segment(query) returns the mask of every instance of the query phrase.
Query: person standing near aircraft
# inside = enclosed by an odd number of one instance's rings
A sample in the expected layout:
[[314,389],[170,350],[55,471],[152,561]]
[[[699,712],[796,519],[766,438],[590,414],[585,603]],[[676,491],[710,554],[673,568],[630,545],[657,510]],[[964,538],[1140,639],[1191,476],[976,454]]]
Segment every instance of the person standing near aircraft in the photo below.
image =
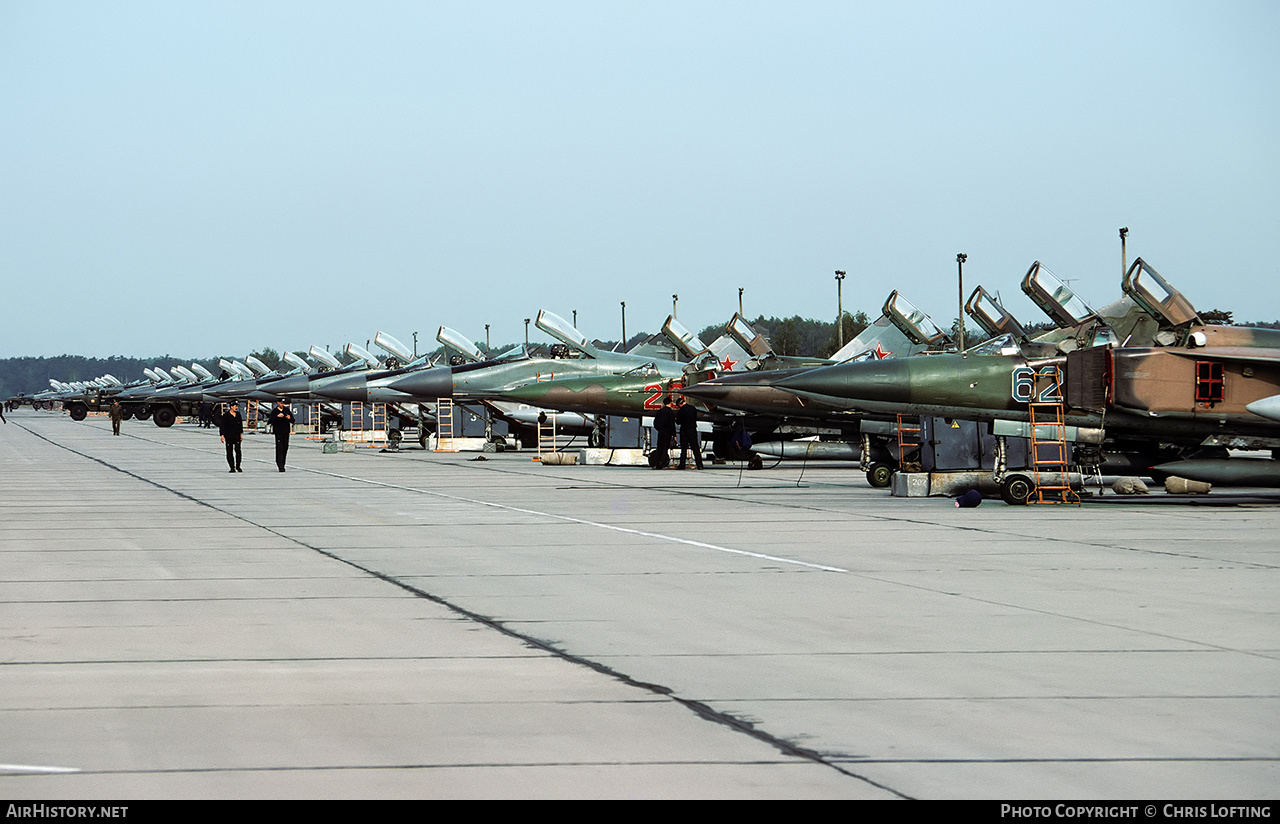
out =
[[666,396],[662,407],[654,416],[654,427],[656,435],[656,445],[654,451],[656,457],[651,460],[651,466],[656,469],[664,469],[669,467],[670,463],[669,449],[676,431],[676,414],[673,401],[670,396]]
[[676,399],[676,408],[675,419],[678,426],[681,446],[680,457],[677,469],[687,469],[687,453],[691,447],[696,463],[696,468],[700,470],[704,469],[699,440],[699,433],[697,428],[698,416],[697,410],[692,404],[686,403],[684,398],[681,396]]
[[279,472],[285,472],[285,465],[292,425],[295,423],[295,418],[284,398],[278,398],[276,406],[268,416],[268,420],[274,433],[276,446],[276,461]]
[[240,467],[242,456],[243,421],[239,416],[238,404],[233,401],[219,420],[219,427],[221,440],[226,446],[226,456],[231,472],[243,472]]
[[113,435],[120,436],[121,423],[123,419],[123,409],[118,400],[113,400],[109,409],[109,415],[112,426]]

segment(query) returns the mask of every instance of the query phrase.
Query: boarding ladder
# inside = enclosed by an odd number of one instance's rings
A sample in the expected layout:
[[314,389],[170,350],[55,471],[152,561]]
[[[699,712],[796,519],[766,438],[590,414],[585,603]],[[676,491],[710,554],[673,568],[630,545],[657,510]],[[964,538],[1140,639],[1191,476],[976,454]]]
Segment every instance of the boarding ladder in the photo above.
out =
[[363,402],[351,402],[348,406],[349,411],[348,413],[349,425],[348,440],[354,439],[352,433],[358,432],[363,433],[365,426],[364,416],[365,406]]
[[538,455],[531,460],[541,462],[544,454],[553,454],[557,452],[556,445],[556,427],[555,422],[556,418],[555,413],[541,412],[537,420],[537,447]]
[[[905,471],[905,456],[910,448],[915,448],[917,452],[915,463],[919,464],[921,459],[920,452],[922,432],[923,428],[918,417],[905,415],[900,413],[897,417],[897,424],[896,428],[898,441],[897,454],[899,469]],[[923,469],[922,465],[912,469],[917,471]]]
[[366,445],[370,448],[385,448],[387,444],[388,415],[385,403],[371,403],[371,427]]
[[245,404],[246,408],[246,419],[245,424],[246,428],[256,430],[259,426],[260,422],[259,417],[260,410],[257,402],[252,400],[246,400]]
[[1079,495],[1071,489],[1068,463],[1065,418],[1060,367],[1054,363],[1039,368],[1035,374],[1034,393],[1029,405],[1031,432],[1031,458],[1035,489],[1027,503],[1050,504],[1082,503]]
[[436,406],[436,452],[455,452],[459,451],[455,442],[454,417],[454,406],[451,398],[438,398]]
[[303,428],[307,440],[322,440],[324,436],[322,432],[323,426],[322,421],[321,408],[319,403],[306,404],[306,421]]

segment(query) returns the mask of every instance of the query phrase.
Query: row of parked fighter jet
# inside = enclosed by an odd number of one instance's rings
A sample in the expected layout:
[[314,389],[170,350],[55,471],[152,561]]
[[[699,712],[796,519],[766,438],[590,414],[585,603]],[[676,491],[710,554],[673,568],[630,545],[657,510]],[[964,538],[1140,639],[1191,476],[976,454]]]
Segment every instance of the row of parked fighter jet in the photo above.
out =
[[[665,353],[649,342],[625,353],[600,349],[565,320],[543,311],[536,326],[559,341],[548,357],[534,356],[525,346],[488,358],[458,333],[442,326],[437,339],[456,355],[445,365],[414,357],[403,345],[381,332],[374,339],[389,355],[381,361],[354,343],[346,349],[356,362],[345,366],[321,347],[309,350],[316,366],[289,352],[285,356],[288,373],[274,372],[259,362],[223,362],[224,376],[178,369],[180,379],[151,371],[144,385],[97,387],[98,399],[114,396],[130,415],[167,426],[202,401],[238,398],[270,402],[277,397],[322,404],[388,403],[398,416],[420,418],[440,400],[479,404],[486,416],[525,434],[541,410],[558,410],[561,430],[591,432],[602,446],[609,441],[601,422],[609,416],[640,417],[657,410],[665,394],[676,391],[693,400],[711,426],[714,450],[723,457],[742,453],[746,446],[772,454],[787,455],[787,439],[819,431],[840,456],[859,457],[871,483],[882,486],[904,456],[869,422],[905,415],[1029,423],[1033,403],[1060,403],[1066,424],[1094,434],[1091,460],[1115,460],[1136,471],[1171,473],[1213,482],[1280,486],[1277,461],[1228,458],[1226,446],[1280,447],[1280,330],[1204,324],[1189,301],[1140,258],[1123,274],[1121,299],[1099,310],[1091,308],[1037,261],[1024,276],[1021,288],[1050,318],[1055,328],[1033,335],[980,286],[972,292],[964,310],[991,338],[976,348],[958,352],[944,331],[895,291],[878,320],[829,359],[781,357],[738,315],[709,347],[670,317],[664,325]],[[87,398],[63,390],[62,402],[75,418],[87,413]]]

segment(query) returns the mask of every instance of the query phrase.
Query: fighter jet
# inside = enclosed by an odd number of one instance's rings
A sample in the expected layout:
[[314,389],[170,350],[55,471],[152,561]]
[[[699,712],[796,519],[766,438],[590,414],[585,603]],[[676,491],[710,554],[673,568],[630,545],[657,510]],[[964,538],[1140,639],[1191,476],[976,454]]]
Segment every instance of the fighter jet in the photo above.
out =
[[340,372],[315,377],[310,383],[309,389],[312,396],[334,401],[367,403],[416,404],[421,401],[403,393],[387,390],[388,384],[398,378],[414,372],[436,368],[428,356],[414,357],[406,347],[393,337],[379,331],[375,336],[374,341],[389,354],[382,362],[356,344],[348,344],[346,351],[363,363],[363,368],[345,369]]
[[896,290],[886,299],[881,317],[827,360],[778,370],[748,368],[746,372],[719,376],[689,386],[685,393],[712,408],[775,417],[819,418],[841,410],[797,398],[794,394],[774,388],[773,383],[781,378],[824,365],[830,365],[850,360],[884,359],[911,355],[946,342],[947,337],[928,316],[917,308]]
[[497,359],[465,364],[444,370],[419,370],[393,381],[387,387],[425,401],[448,398],[460,401],[490,398],[519,386],[537,381],[580,376],[619,374],[650,365],[662,377],[679,377],[684,373],[682,363],[602,350],[592,344],[568,322],[545,310],[538,313],[537,326],[562,342],[551,347],[551,357],[533,357],[526,351],[507,353]]
[[[763,451],[786,456],[789,448],[785,440],[820,433],[825,438],[861,439],[862,444],[837,448],[834,454],[847,459],[865,455],[864,466],[871,476],[873,451],[877,461],[888,464],[888,455],[880,442],[860,437],[860,415],[846,412],[843,404],[830,405],[797,396],[772,385],[783,377],[802,373],[820,364],[779,369],[749,370],[740,374],[721,375],[686,386],[683,393],[703,406],[714,419],[712,441],[717,457],[743,457],[731,444],[742,438],[735,431],[744,428]],[[930,318],[895,290],[887,298],[880,317],[822,364],[831,364],[843,361],[891,358],[911,355],[949,342],[947,337]],[[784,438],[772,445],[758,444],[765,438]],[[815,455],[813,447],[805,447],[804,455]]]
[[[679,391],[689,382],[697,381],[699,375],[716,374],[712,368],[700,370],[694,365],[682,377],[665,377],[650,363],[619,375],[600,375],[580,376],[527,383],[494,392],[491,398],[518,401],[544,408],[591,415],[628,416],[651,415],[661,408],[663,395]],[[713,356],[701,363],[705,368],[717,363]]]

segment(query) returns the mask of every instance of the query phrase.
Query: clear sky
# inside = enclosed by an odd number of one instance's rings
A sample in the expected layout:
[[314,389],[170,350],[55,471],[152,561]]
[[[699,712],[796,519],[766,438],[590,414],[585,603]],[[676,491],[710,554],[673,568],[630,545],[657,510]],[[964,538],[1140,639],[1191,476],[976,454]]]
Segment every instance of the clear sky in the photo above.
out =
[[1019,318],[1043,319],[1017,286],[1037,258],[1096,306],[1120,297],[1119,226],[1129,226],[1129,259],[1141,255],[1201,308],[1231,309],[1238,321],[1280,319],[1280,4],[1273,0],[1068,2],[549,1],[233,2],[0,0],[0,355],[207,355],[364,342],[381,330],[428,350],[441,323],[482,341],[486,322],[495,343],[523,339],[523,319],[544,308],[570,318],[591,338],[617,338],[624,300],[628,333],[658,329],[679,293],[679,321],[695,329],[731,318],[742,286],[747,315],[836,317],[835,269],[845,269],[844,308],[875,314],[895,287],[946,327],[957,314],[956,253],[966,252],[965,286],[996,290]]

